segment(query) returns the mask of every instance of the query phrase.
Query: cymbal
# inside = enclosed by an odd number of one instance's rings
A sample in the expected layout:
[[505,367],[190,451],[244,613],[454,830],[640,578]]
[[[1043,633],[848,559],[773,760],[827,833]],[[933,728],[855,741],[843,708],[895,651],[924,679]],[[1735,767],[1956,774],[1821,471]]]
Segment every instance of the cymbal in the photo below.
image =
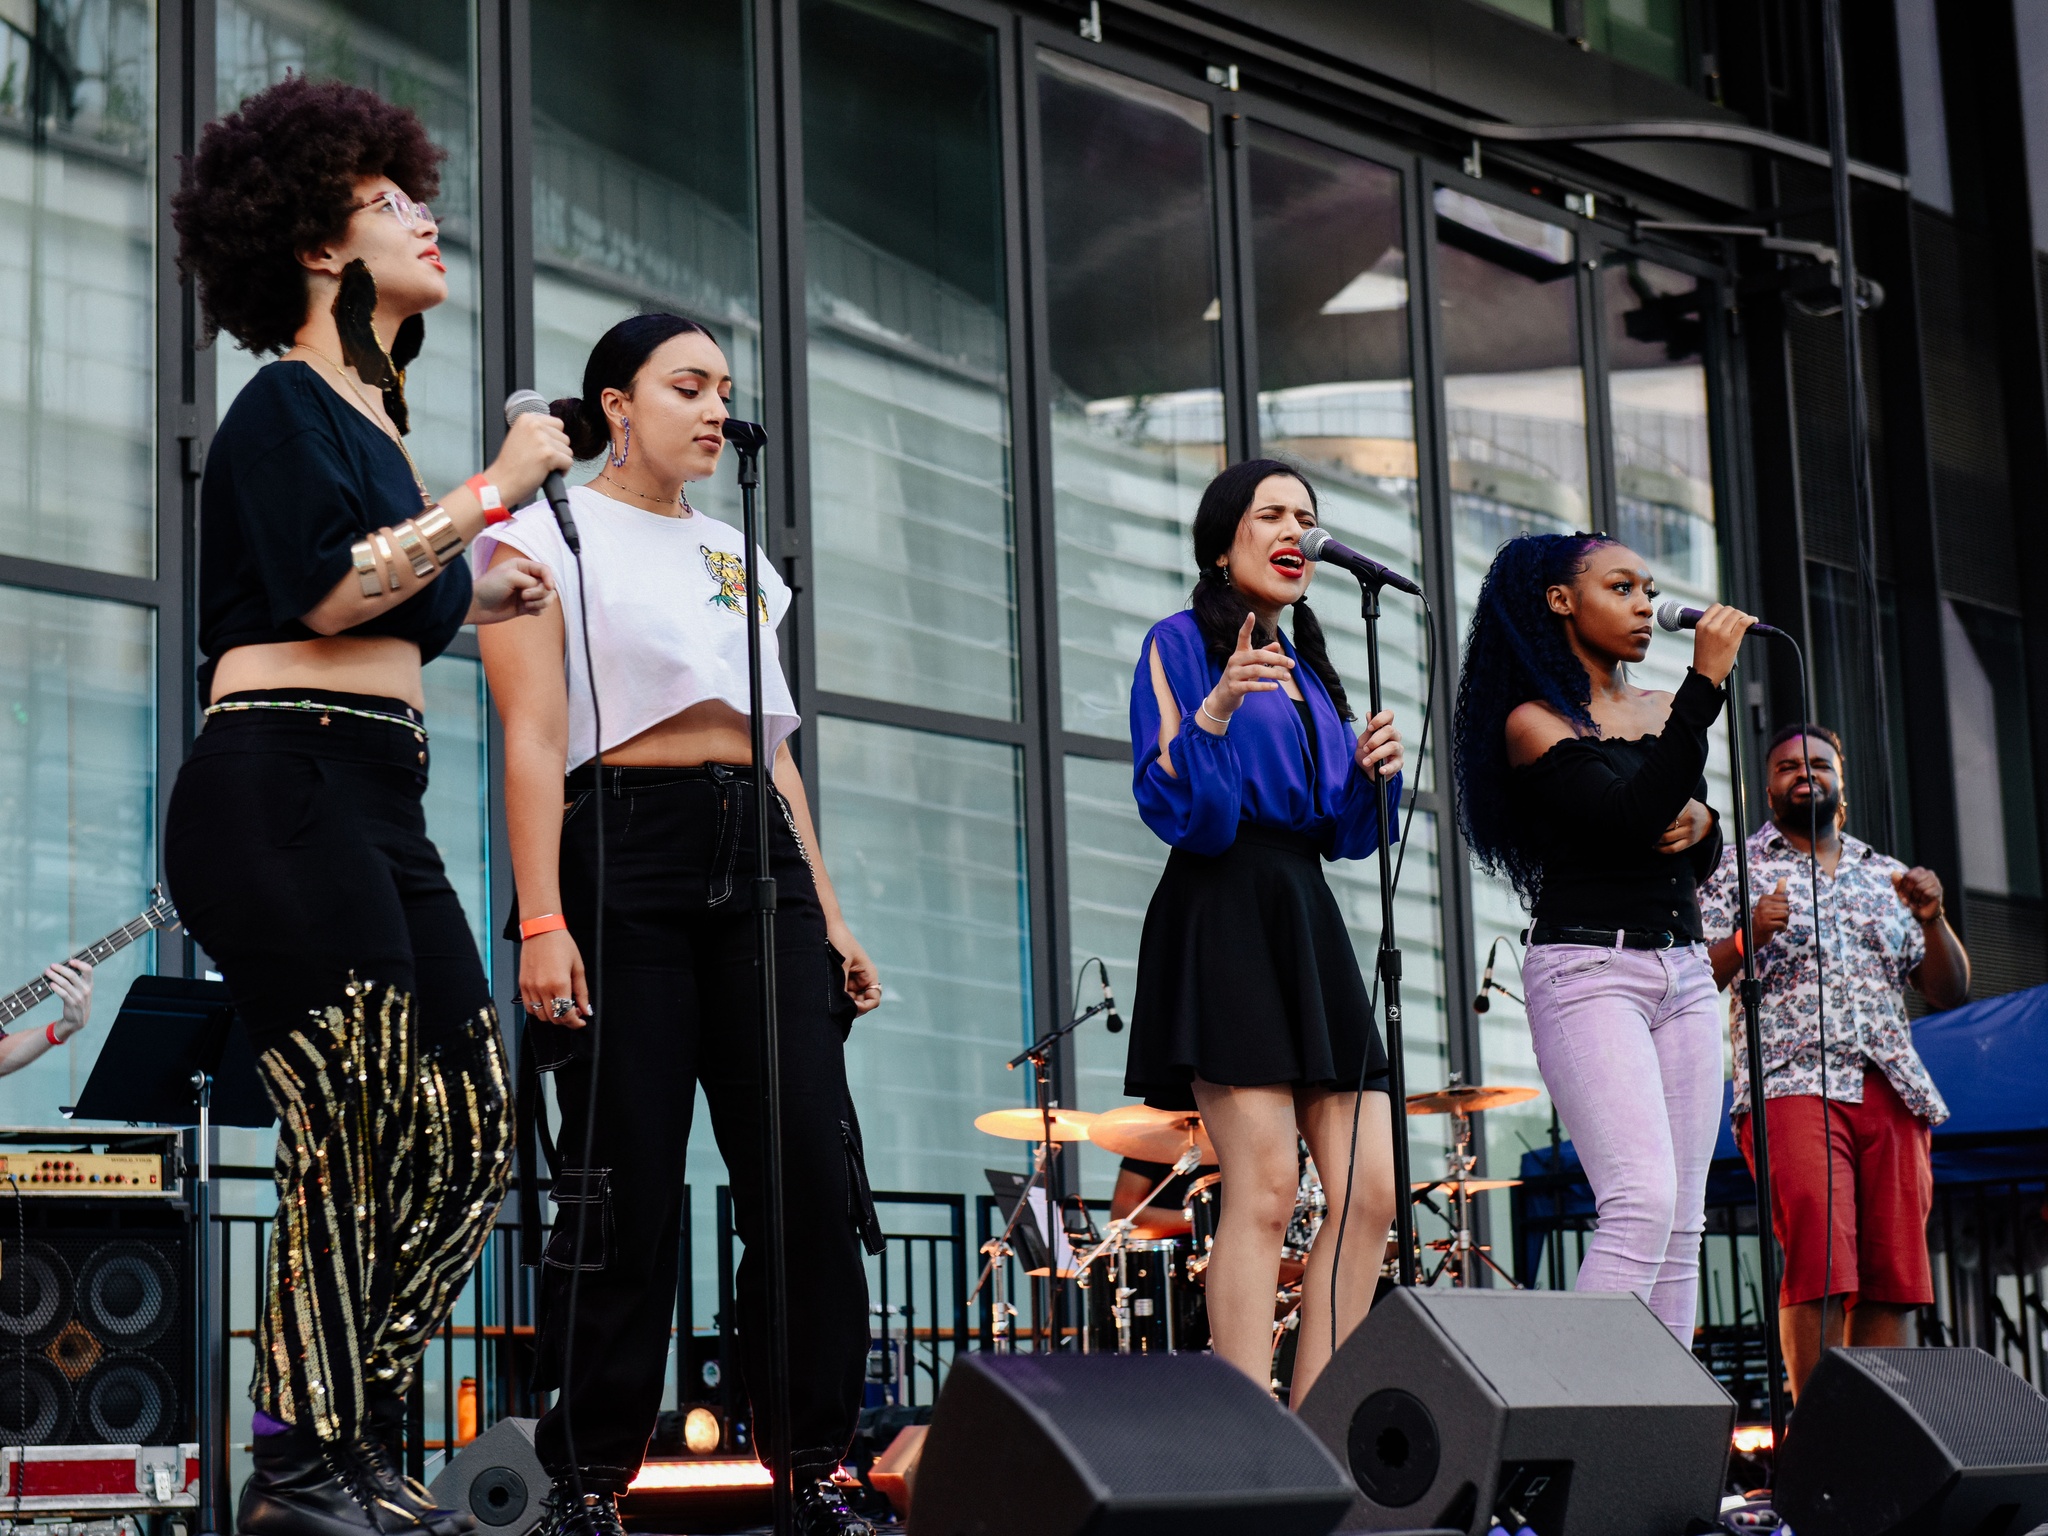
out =
[[1469,1179],[1460,1181],[1443,1179],[1415,1181],[1411,1187],[1417,1192],[1441,1189],[1448,1193],[1460,1188],[1468,1192],[1482,1192],[1517,1187],[1523,1182],[1519,1179]]
[[1173,1163],[1193,1140],[1205,1163],[1215,1162],[1214,1147],[1202,1126],[1200,1115],[1192,1111],[1165,1111],[1142,1105],[1128,1105],[1095,1116],[1088,1137],[1093,1143],[1116,1155],[1161,1163]]
[[1407,1112],[1410,1116],[1452,1113],[1471,1114],[1524,1102],[1537,1096],[1538,1089],[1523,1086],[1502,1087],[1457,1084],[1434,1092],[1411,1094],[1406,1099]]
[[[988,1111],[976,1117],[974,1124],[979,1131],[1006,1139],[1037,1142],[1045,1139],[1045,1119],[1038,1109],[1019,1107]],[[1090,1140],[1091,1125],[1098,1117],[1092,1113],[1068,1109],[1055,1109],[1051,1112],[1052,1139],[1058,1143]]]

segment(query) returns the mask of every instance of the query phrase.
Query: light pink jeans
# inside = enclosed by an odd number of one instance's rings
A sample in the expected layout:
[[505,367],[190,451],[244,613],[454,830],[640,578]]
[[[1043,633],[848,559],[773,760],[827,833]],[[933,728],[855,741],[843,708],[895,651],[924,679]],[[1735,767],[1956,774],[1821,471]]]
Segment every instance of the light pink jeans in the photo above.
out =
[[1704,945],[1659,952],[1574,945],[1534,945],[1526,953],[1527,1010],[1538,1067],[1594,1191],[1598,1222],[1577,1277],[1577,1290],[1636,1293],[1682,1342],[1690,1344],[1694,1329],[1707,1174],[1721,1113],[1721,1012]]

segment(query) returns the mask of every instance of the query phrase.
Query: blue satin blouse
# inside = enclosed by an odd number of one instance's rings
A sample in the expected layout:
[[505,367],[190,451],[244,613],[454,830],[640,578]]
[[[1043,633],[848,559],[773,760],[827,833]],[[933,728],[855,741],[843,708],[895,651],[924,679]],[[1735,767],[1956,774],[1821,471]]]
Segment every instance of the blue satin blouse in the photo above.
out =
[[[1148,632],[1138,660],[1130,702],[1135,797],[1144,822],[1167,844],[1198,854],[1217,856],[1233,845],[1241,821],[1309,835],[1330,859],[1362,859],[1378,849],[1377,797],[1372,780],[1355,766],[1356,734],[1341,718],[1321,680],[1305,665],[1293,674],[1309,705],[1315,739],[1311,747],[1297,708],[1283,689],[1251,693],[1242,701],[1226,734],[1213,736],[1196,722],[1197,709],[1221,677],[1222,665],[1209,656],[1193,613],[1184,610],[1159,622]],[[1148,660],[1154,643],[1182,720],[1169,749],[1175,774],[1164,772],[1158,742],[1161,717]],[[1399,806],[1400,780],[1390,783],[1390,804]],[[1295,649],[1283,634],[1282,649],[1292,658]]]

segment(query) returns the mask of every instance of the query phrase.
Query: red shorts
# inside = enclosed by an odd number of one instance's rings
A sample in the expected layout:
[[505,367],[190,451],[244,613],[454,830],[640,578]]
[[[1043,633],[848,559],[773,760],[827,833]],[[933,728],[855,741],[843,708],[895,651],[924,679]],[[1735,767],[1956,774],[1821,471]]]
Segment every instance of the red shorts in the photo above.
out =
[[[1827,1155],[1833,1163],[1833,1293],[1887,1305],[1923,1305],[1934,1301],[1926,1229],[1932,1205],[1931,1129],[1904,1105],[1881,1070],[1866,1068],[1862,1104],[1828,1103]],[[1786,1256],[1780,1304],[1789,1305],[1820,1300],[1830,1280],[1823,1273],[1828,1257],[1818,1237],[1826,1223],[1827,1182],[1822,1143],[1822,1100],[1817,1096],[1791,1096],[1767,1100],[1774,1230]],[[1749,1116],[1735,1120],[1737,1142],[1754,1172]]]

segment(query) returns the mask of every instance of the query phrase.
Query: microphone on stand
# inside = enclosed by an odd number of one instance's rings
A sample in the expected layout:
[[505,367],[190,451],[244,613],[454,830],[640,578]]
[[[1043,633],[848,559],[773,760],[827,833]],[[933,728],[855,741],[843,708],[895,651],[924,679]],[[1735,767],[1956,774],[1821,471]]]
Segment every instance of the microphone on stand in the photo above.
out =
[[1498,939],[1489,950],[1480,988],[1473,1004],[1473,1012],[1483,1014],[1490,1010],[1490,993],[1494,986],[1493,977],[1498,946]]
[[[1669,599],[1658,607],[1656,617],[1659,626],[1668,632],[1676,632],[1694,629],[1706,610],[1681,605],[1676,599]],[[1748,633],[1771,636],[1782,636],[1784,631],[1762,622],[1755,622]]]
[[[565,543],[573,554],[580,556],[580,538],[571,510],[563,477],[559,471],[549,471],[542,484],[542,492],[549,503]],[[537,413],[549,414],[549,403],[536,391],[524,388],[509,395],[504,403],[504,415],[508,428],[517,417]]]
[[1101,969],[1103,1001],[1107,1009],[1106,1028],[1108,1033],[1118,1033],[1123,1031],[1125,1023],[1119,1013],[1109,985],[1105,968]]
[[1298,547],[1308,560],[1337,565],[1365,582],[1388,586],[1417,597],[1425,596],[1422,588],[1414,581],[1333,539],[1325,529],[1316,526],[1304,534]]

